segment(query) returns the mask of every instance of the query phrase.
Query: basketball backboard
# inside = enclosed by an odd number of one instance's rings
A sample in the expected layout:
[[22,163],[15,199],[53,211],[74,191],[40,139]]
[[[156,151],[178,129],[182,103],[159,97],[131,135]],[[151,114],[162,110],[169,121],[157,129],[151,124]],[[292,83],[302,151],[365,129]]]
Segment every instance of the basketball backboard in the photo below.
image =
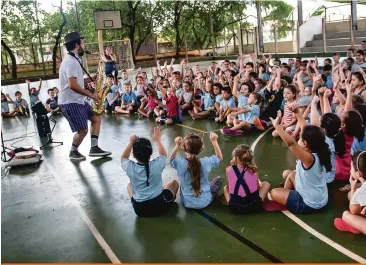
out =
[[102,11],[97,10],[99,11],[94,11],[95,29],[97,30],[118,29],[122,28],[121,19],[121,15],[120,11],[114,11],[116,10],[111,11],[107,10],[100,10]]

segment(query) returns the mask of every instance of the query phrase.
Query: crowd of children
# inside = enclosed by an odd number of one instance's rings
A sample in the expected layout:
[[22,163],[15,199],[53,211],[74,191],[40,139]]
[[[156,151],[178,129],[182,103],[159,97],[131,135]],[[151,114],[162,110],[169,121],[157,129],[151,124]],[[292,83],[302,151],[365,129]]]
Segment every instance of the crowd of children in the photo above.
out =
[[[17,116],[30,116],[30,109],[37,104],[42,104],[47,111],[47,112],[53,114],[51,115],[56,115],[60,113],[60,111],[57,100],[57,95],[59,91],[57,87],[52,88],[48,89],[48,93],[49,97],[43,105],[42,101],[39,98],[40,91],[42,87],[42,80],[40,77],[39,81],[39,85],[38,89],[34,87],[30,87],[30,80],[25,81],[27,85],[28,89],[28,94],[30,102],[30,107],[26,99],[24,99],[22,94],[19,90],[15,92],[15,101],[11,98],[9,94],[4,94],[6,93],[1,92],[1,116],[4,118],[11,118]],[[10,110],[9,104],[13,104],[12,106],[12,110]]]
[[[161,66],[158,61],[150,77],[139,69],[133,83],[129,78],[128,72],[123,70],[120,78],[111,78],[111,90],[105,102],[105,112],[130,115],[137,112],[140,119],[150,118],[162,125],[181,123],[184,114],[193,119],[208,119],[225,125],[221,133],[239,136],[273,127],[272,137],[280,137],[297,159],[295,169],[285,170],[283,187],[277,187],[271,190],[269,182],[260,182],[257,168],[253,161],[253,153],[247,145],[240,145],[233,151],[231,164],[226,170],[225,202],[234,213],[248,213],[261,210],[268,194],[274,202],[296,213],[318,212],[328,204],[328,183],[349,180],[350,184],[340,190],[349,192],[349,210],[345,211],[342,217],[335,219],[334,224],[338,230],[366,234],[366,185],[364,181],[366,172],[366,103],[366,65],[365,60],[366,40],[360,50],[349,49],[347,59],[341,61],[338,53],[324,61],[324,66],[320,68],[317,57],[309,61],[298,58],[283,62],[279,59],[252,56],[249,61],[241,54],[236,61],[226,60],[220,65],[213,61],[205,71],[199,65],[189,68],[187,60],[181,60],[180,69],[173,68],[174,60]],[[179,188],[181,200],[185,207],[197,209],[207,207],[218,193],[224,181],[218,176],[209,183],[209,175],[212,169],[218,167],[223,159],[216,134],[211,132],[210,137],[215,153],[209,157],[198,157],[204,148],[202,137],[193,133],[175,139],[175,146],[169,159],[171,167],[176,170],[179,181],[172,181],[162,187],[162,172],[166,165],[167,154],[160,140],[160,129],[156,126],[152,138],[158,148],[159,156],[151,160],[153,146],[148,139],[132,136],[128,145],[122,156],[122,166],[130,180],[128,191],[136,214],[142,216],[152,216],[164,213],[169,203],[174,201]],[[28,104],[17,91],[15,102],[7,95],[2,94],[2,117],[8,117],[18,114],[29,114]],[[57,97],[53,90],[49,90],[50,99],[45,103],[48,112],[57,109]],[[29,89],[31,105],[37,102],[39,89]],[[180,148],[185,154],[184,158],[175,157]],[[9,111],[8,103],[14,103],[14,111]],[[129,160],[131,150],[137,163]],[[93,90],[92,82],[87,88]]]
[[[364,98],[366,94],[365,54],[363,50],[349,51],[350,55],[346,60],[340,62],[340,54],[334,54],[333,59],[326,59],[323,67],[319,67],[317,58],[308,61],[297,58],[286,63],[278,59],[273,60],[264,56],[259,60],[253,55],[248,63],[243,56],[239,56],[236,62],[225,61],[219,66],[213,61],[205,72],[198,66],[189,69],[186,59],[182,61],[180,71],[174,71],[172,64],[161,67],[158,62],[156,70],[148,81],[145,73],[137,73],[137,85],[143,85],[145,96],[128,102],[135,107],[124,113],[130,113],[137,110],[141,118],[150,117],[162,124],[182,123],[182,114],[187,113],[193,119],[210,119],[214,122],[226,124],[221,133],[237,136],[244,135],[252,131],[262,131],[273,126],[272,137],[280,137],[297,159],[296,168],[283,172],[284,184],[270,190],[270,184],[259,180],[258,169],[253,162],[253,153],[247,145],[240,145],[233,151],[231,164],[226,170],[226,185],[224,189],[224,201],[234,213],[249,213],[262,210],[264,201],[269,197],[277,204],[295,213],[309,213],[321,210],[328,204],[328,183],[349,180],[350,184],[345,186],[340,190],[349,191],[349,210],[345,211],[342,217],[334,220],[334,225],[338,230],[366,234],[366,195],[364,182],[366,151],[365,125],[366,117],[366,106]],[[223,179],[216,177],[210,184],[208,175],[212,169],[219,166],[223,156],[217,141],[218,137],[215,133],[209,134],[215,153],[212,157],[198,157],[204,147],[202,137],[195,134],[189,134],[175,139],[175,146],[170,157],[170,164],[177,172],[179,183],[175,181],[164,187],[159,183],[158,188],[150,186],[146,179],[150,181],[161,181],[162,173],[167,155],[160,142],[160,131],[155,131],[153,139],[158,146],[160,163],[150,159],[152,146],[149,140],[133,136],[130,143],[122,157],[122,166],[130,179],[129,193],[136,213],[142,216],[148,216],[162,214],[160,204],[166,206],[174,200],[179,186],[182,204],[188,208],[201,209],[209,205],[220,189]],[[129,161],[129,153],[137,148],[134,153],[137,163]],[[125,91],[129,96],[131,92],[131,84],[127,82],[124,86]],[[145,194],[150,189],[151,198],[141,199],[140,195]],[[185,153],[185,157],[181,158],[176,157],[179,148]],[[150,154],[142,159],[137,153]],[[126,100],[122,100],[121,106],[126,105]]]

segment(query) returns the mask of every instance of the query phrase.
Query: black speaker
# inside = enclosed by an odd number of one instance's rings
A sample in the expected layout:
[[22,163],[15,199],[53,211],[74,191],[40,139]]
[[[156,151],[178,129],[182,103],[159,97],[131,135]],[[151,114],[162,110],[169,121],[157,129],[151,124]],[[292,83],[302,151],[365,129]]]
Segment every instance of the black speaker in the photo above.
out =
[[47,115],[48,112],[42,103],[43,102],[37,102],[36,104],[31,107],[33,113],[34,113],[38,116]]
[[43,116],[38,116],[36,120],[39,137],[47,137],[51,132],[50,123],[48,117],[45,115],[41,115]]

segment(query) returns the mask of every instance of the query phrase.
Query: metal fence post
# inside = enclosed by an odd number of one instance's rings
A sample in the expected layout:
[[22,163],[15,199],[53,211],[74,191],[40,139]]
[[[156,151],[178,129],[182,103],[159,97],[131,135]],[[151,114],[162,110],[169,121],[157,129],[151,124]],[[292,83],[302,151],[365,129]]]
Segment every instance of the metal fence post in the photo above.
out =
[[300,52],[300,23],[301,22],[297,21],[297,25],[296,40],[296,51],[298,55]]
[[228,54],[227,39],[226,38],[226,26],[224,29],[224,39],[225,51],[225,55],[227,58]]
[[323,16],[322,21],[322,28],[323,44],[323,52],[326,53],[327,51],[327,49],[326,44],[327,46],[326,37],[326,20]]
[[242,31],[241,22],[239,22],[238,34],[239,46],[239,54],[242,54],[243,52],[243,46]]
[[259,53],[258,46],[258,40],[257,27],[254,27],[253,45],[254,51],[254,52],[258,58]]
[[354,28],[352,16],[350,14],[349,18],[350,34],[350,44],[351,48],[354,48]]
[[187,32],[185,32],[184,38],[185,52],[185,59],[188,60],[188,52],[187,37]]
[[274,31],[274,38],[275,50],[275,54],[279,53],[278,52],[277,37],[277,28],[275,24],[273,29]]

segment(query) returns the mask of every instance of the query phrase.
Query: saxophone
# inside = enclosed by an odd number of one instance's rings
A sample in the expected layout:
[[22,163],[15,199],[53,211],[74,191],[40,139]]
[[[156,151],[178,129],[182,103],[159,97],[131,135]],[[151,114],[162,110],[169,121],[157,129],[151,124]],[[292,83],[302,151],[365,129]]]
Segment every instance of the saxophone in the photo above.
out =
[[97,115],[101,115],[104,111],[104,105],[107,95],[111,90],[111,87],[109,78],[105,78],[107,79],[105,80],[104,66],[102,61],[100,61],[98,65],[97,73],[97,77],[95,81],[95,89],[94,93],[98,94],[100,97],[100,101],[98,102],[93,101],[92,107],[92,111]]

